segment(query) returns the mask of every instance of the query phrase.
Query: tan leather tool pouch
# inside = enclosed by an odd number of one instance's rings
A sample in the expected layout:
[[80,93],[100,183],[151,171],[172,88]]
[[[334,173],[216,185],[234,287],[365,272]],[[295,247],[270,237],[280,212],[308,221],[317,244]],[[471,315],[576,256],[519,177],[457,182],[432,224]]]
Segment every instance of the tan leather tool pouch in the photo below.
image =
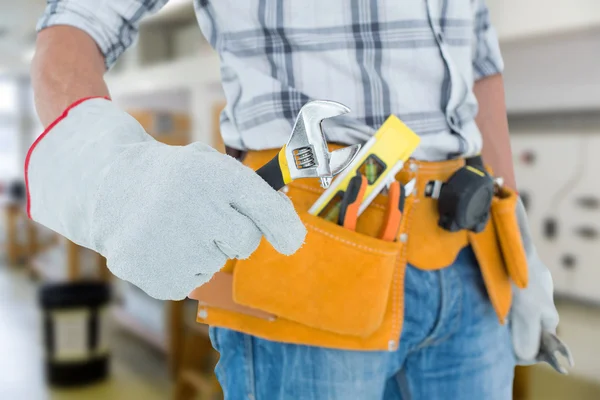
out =
[[414,204],[410,212],[405,214],[408,221],[409,230],[408,251],[408,263],[422,270],[435,270],[447,267],[453,263],[461,249],[468,245],[467,231],[450,232],[438,226],[439,217],[437,199],[424,196],[428,182],[433,181],[447,181],[456,171],[464,165],[464,160],[458,159],[441,162],[420,162],[414,161],[413,164],[418,167],[413,171],[409,168],[405,168],[399,173],[398,177],[401,182],[407,182],[415,177],[417,180],[414,196]]
[[399,265],[401,246],[398,242],[388,242],[375,238],[383,221],[385,208],[376,204],[365,211],[359,220],[368,223],[359,223],[355,232],[316,216],[306,213],[322,192],[317,186],[304,182],[290,184],[288,193],[307,229],[307,235],[304,246],[292,256],[284,256],[275,251],[269,243],[263,240],[256,252],[248,259],[237,261],[233,273],[233,299],[238,304],[260,310],[314,328],[339,334],[366,337],[373,333],[383,323],[395,268]]
[[[464,160],[452,160],[436,163],[410,161],[396,178],[403,183],[416,178],[415,192],[407,198],[398,242],[388,242],[377,239],[385,218],[388,197],[379,195],[358,220],[355,233],[307,212],[323,191],[316,180],[298,180],[289,185],[287,193],[307,228],[305,245],[294,255],[287,257],[276,252],[265,240],[248,260],[232,260],[208,283],[197,289],[191,297],[199,299],[199,322],[225,327],[272,340],[326,347],[362,350],[395,350],[402,330],[404,313],[404,278],[407,262],[420,269],[435,270],[451,265],[462,248],[471,244],[477,257],[491,301],[501,322],[505,321],[511,302],[511,285],[501,250],[494,216],[480,235],[464,231],[452,233],[438,228],[436,200],[424,196],[426,183],[432,180],[447,180],[456,170],[464,165]],[[269,161],[276,151],[249,152],[244,163],[254,170]]]
[[492,218],[494,219],[495,227],[505,264],[510,277],[517,287],[522,288],[527,287],[528,281],[528,270],[526,254],[524,249],[516,214],[516,207],[518,199],[517,193],[509,188],[503,187],[493,199],[491,207]]

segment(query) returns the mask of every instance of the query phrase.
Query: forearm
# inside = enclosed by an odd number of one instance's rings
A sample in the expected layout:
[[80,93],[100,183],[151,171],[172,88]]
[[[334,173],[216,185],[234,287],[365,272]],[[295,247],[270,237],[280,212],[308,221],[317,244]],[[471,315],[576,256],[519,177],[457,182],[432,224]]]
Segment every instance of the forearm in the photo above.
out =
[[516,185],[509,134],[503,80],[502,75],[497,74],[489,76],[477,81],[474,86],[474,92],[479,104],[479,111],[476,119],[476,123],[481,132],[483,140],[482,156],[485,163],[493,169],[494,175],[503,178],[505,185],[516,190]]
[[42,30],[38,35],[36,46],[36,52],[32,63],[31,74],[36,109],[42,124],[46,127],[54,120],[71,104],[79,99],[94,96],[108,96],[109,92],[103,78],[105,67],[103,56],[92,38],[84,32],[71,26],[55,26]]

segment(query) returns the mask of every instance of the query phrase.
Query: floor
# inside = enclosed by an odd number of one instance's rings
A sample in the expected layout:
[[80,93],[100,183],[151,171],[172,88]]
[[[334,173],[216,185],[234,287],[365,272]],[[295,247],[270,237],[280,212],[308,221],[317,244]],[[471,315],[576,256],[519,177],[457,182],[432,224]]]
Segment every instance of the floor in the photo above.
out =
[[556,302],[561,321],[558,332],[562,339],[569,345],[575,361],[575,366],[570,376],[559,375],[546,365],[535,366],[531,370],[532,386],[531,400],[561,400],[565,399],[588,400],[600,400],[600,357],[600,346],[597,338],[600,331],[600,314],[598,305],[584,304],[570,299],[558,298]]
[[565,376],[559,375],[549,368],[539,366],[532,368],[532,380],[531,384],[532,388],[531,397],[527,400],[596,400],[600,399],[600,386],[587,380],[576,378],[572,376]]
[[164,356],[136,339],[123,332],[113,332],[112,356],[113,360],[111,378],[104,383],[76,390],[51,390],[45,384],[42,368],[43,350],[41,346],[39,323],[39,316],[35,302],[35,287],[23,273],[0,264],[0,355],[0,399],[55,400],[129,400],[133,399],[156,400],[170,399],[171,389]]
[[[163,355],[134,338],[122,332],[115,332],[113,336],[113,366],[111,378],[104,383],[77,390],[54,390],[47,387],[44,381],[42,366],[43,355],[39,333],[39,316],[35,302],[35,287],[25,274],[14,268],[9,268],[0,262],[0,355],[0,399],[55,400],[128,400],[132,399],[157,400],[165,400],[171,397],[171,386],[166,368],[166,362]],[[565,399],[592,400],[600,399],[600,386],[588,379],[571,376],[563,377],[544,366],[532,367],[532,391],[528,400],[561,400]],[[570,306],[566,304],[561,307],[566,312]],[[576,316],[576,311],[566,314]]]

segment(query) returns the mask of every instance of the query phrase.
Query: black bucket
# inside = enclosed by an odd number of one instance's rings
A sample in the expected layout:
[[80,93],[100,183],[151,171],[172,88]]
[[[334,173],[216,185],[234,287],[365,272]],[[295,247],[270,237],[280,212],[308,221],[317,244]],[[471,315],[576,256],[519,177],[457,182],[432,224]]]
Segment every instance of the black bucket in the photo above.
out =
[[8,194],[8,198],[14,203],[24,203],[26,199],[26,188],[24,182],[20,181],[12,181],[8,186],[7,192]]
[[45,349],[45,362],[46,376],[49,384],[57,386],[75,386],[88,384],[100,381],[106,378],[109,373],[109,358],[108,341],[106,330],[110,297],[110,286],[106,283],[98,282],[49,283],[40,288],[39,300],[43,315],[43,325]]

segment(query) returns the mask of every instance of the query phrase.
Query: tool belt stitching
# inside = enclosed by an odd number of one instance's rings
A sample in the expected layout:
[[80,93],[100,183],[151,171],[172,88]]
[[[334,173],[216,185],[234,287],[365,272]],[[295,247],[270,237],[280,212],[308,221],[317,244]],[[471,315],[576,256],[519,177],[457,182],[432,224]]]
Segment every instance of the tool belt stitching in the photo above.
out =
[[323,191],[317,188],[300,184],[293,182],[293,185],[294,187],[309,191],[319,194],[323,193],[321,192]]
[[387,211],[387,207],[383,205],[372,203],[369,206],[369,208],[377,208],[385,211],[386,209]]
[[389,340],[395,340],[396,336],[400,336],[401,324],[400,312],[399,308],[401,299],[403,296],[403,291],[400,290],[400,280],[404,281],[405,269],[402,265],[406,266],[407,253],[407,246],[404,245],[400,253],[396,258],[396,265],[392,281],[393,286],[392,288],[393,292],[392,315],[392,338]]
[[369,251],[369,252],[388,256],[393,255],[397,253],[396,251],[389,252],[375,249],[367,246],[356,244],[341,238],[337,236],[305,222],[305,226],[313,230],[333,239],[350,246],[359,249]]
[[[400,303],[403,298],[404,292],[400,290],[400,281],[404,281],[405,277],[407,260],[408,243],[409,238],[408,237],[396,259],[396,264],[392,282],[393,299],[392,306],[392,329],[391,334],[394,336],[389,340],[400,340],[402,320],[404,316],[401,317]],[[398,237],[401,233],[401,231],[409,230],[412,219],[412,211],[415,203],[418,203],[418,197],[413,197],[406,206],[406,212],[404,216],[406,219],[404,228],[399,230]],[[411,179],[415,177],[416,174],[409,174]],[[402,289],[405,287],[402,283]]]
[[[412,198],[410,203],[409,204],[408,203],[406,208],[407,212],[405,213],[404,218],[406,218],[406,230],[410,230],[413,221],[414,211],[419,202],[420,198],[416,196]],[[406,252],[409,244],[410,239],[410,235],[407,235],[407,238],[405,244],[404,242],[404,246],[403,253],[405,253]]]
[[[420,197],[419,199],[418,194],[417,192],[417,196],[413,196],[413,199],[411,203],[411,207],[415,207],[413,206],[419,203],[420,203]],[[406,217],[409,218],[409,224],[410,222],[410,217]],[[408,223],[407,226],[409,226]]]

